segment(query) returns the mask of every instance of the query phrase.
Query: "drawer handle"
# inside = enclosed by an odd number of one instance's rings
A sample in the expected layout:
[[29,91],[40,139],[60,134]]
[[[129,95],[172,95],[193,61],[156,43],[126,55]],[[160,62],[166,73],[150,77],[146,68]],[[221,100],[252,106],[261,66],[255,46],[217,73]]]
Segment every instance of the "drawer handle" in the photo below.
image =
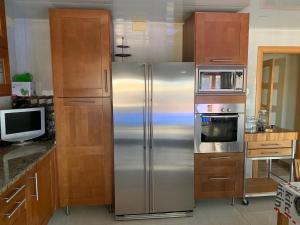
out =
[[3,214],[7,217],[6,218],[10,219],[17,211],[26,201],[26,199],[22,200],[24,201],[18,202],[16,203],[18,204],[17,207],[10,213]]
[[266,155],[275,154],[279,154],[279,152],[261,152],[262,155]]
[[208,158],[212,160],[225,159],[229,159],[232,157],[227,157],[223,156],[225,157],[210,157]]
[[234,60],[230,59],[212,59],[209,61],[214,62],[231,62]]
[[278,146],[280,145],[275,143],[273,144],[261,144],[261,146]]
[[230,178],[226,177],[210,177],[209,180],[230,180]]
[[72,103],[84,103],[95,104],[95,101],[83,100],[73,100],[69,102]]
[[38,180],[38,174],[36,173],[35,172],[34,177],[30,177],[30,179],[34,179],[35,181],[35,195],[32,195],[32,197],[36,197],[36,200],[39,201],[39,195]]
[[4,198],[5,202],[8,203],[12,201],[14,197],[20,193],[24,188],[25,190],[26,185],[25,184],[20,187],[15,189],[16,190],[10,197]]

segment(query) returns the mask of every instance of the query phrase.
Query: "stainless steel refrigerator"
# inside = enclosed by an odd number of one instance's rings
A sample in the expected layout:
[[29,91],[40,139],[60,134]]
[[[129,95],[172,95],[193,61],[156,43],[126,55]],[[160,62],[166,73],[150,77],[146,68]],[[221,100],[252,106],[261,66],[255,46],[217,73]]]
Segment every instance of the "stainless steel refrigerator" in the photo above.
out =
[[114,152],[115,200],[115,211],[116,219],[134,219],[160,217],[175,217],[191,215],[194,205],[194,82],[195,72],[193,63],[168,63],[156,64],[126,63],[113,63],[112,71],[113,83]]

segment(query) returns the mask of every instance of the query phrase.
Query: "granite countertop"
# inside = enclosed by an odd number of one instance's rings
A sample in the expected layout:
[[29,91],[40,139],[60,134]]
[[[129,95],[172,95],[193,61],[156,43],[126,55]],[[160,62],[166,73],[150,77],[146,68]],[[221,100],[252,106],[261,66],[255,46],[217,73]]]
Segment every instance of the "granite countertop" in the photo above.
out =
[[31,170],[34,165],[41,160],[47,155],[54,149],[54,141],[38,141],[34,142],[24,145],[11,145],[4,147],[0,147],[0,194],[8,188],[18,179],[22,176],[28,171]]

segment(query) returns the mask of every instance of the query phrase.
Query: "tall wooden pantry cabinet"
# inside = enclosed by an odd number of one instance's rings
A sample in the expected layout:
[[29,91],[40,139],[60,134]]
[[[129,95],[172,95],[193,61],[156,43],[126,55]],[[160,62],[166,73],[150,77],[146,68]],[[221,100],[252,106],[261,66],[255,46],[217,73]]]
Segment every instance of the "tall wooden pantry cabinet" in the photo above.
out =
[[111,70],[111,17],[109,12],[105,10],[71,9],[50,9],[50,18],[52,53],[53,77],[56,115],[57,151],[57,159],[59,194],[60,207],[76,205],[94,205],[99,204],[112,205],[113,170],[112,129]]

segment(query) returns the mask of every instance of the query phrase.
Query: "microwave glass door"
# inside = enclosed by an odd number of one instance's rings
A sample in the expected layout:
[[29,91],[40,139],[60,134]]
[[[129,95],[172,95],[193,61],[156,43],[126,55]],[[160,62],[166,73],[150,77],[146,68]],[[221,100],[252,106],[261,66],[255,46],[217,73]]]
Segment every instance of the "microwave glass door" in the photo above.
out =
[[238,124],[238,114],[203,114],[201,117],[201,142],[237,142]]
[[216,91],[229,90],[233,90],[234,88],[234,73],[230,72],[200,72],[199,76],[200,82],[199,91]]

